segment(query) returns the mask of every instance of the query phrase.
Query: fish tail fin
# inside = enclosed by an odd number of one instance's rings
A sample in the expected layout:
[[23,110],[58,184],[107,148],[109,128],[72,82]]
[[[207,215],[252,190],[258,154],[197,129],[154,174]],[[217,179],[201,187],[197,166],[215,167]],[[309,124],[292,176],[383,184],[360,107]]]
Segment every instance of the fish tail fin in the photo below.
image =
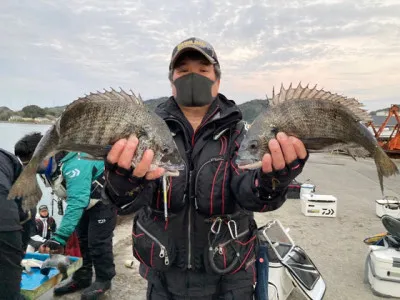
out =
[[36,178],[36,170],[37,168],[35,164],[28,164],[13,185],[9,192],[7,199],[9,200],[13,200],[17,198],[22,198],[22,207],[25,212],[35,207],[40,200],[42,196],[42,192]]
[[382,148],[378,146],[376,151],[374,155],[374,160],[377,168],[380,186],[383,194],[383,176],[387,177],[391,176],[395,174],[399,174],[399,171],[396,165],[388,156]]

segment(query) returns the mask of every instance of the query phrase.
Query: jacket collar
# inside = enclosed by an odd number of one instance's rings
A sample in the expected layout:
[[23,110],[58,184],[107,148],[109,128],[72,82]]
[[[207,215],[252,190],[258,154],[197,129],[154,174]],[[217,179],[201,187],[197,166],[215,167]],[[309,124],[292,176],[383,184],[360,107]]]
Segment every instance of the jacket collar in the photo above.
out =
[[[224,130],[232,124],[237,122],[242,119],[242,113],[233,100],[230,100],[223,95],[224,94],[219,93],[214,101],[208,110],[205,116],[201,125],[202,128],[214,123],[214,128],[213,132],[218,132]],[[155,110],[156,113],[165,120],[168,119],[173,119],[177,120],[186,125],[191,133],[192,129],[189,123],[177,104],[173,96],[171,96],[165,101],[158,105]]]

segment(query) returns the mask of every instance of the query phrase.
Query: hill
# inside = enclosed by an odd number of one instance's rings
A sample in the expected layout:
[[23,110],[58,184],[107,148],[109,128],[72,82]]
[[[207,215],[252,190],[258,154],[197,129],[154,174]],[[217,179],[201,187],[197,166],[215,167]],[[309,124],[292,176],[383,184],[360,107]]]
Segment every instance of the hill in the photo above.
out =
[[[25,121],[29,121],[30,118],[42,118],[48,121],[50,121],[59,116],[65,108],[65,106],[48,107],[42,108],[35,105],[25,106],[21,111],[14,111],[4,106],[0,107],[0,121],[7,121],[10,117],[14,116],[12,120],[15,120],[15,116],[22,118],[26,118]],[[268,101],[261,99],[254,99],[238,105],[243,114],[243,118],[246,122],[251,123],[256,117],[259,113],[268,109]],[[164,102],[169,97],[161,97],[159,98],[145,100],[145,104],[153,111],[163,100]],[[371,115],[375,115],[380,112],[388,110],[390,108],[384,108],[374,111],[370,112]]]
[[10,109],[7,107],[3,106],[1,107],[0,108],[0,121],[7,121],[10,117],[11,116],[15,113]]

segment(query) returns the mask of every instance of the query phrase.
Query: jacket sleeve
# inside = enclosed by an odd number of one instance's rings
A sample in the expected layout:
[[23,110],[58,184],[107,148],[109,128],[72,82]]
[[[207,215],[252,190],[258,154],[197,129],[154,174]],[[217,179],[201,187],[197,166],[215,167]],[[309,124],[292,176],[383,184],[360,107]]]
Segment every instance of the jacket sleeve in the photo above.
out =
[[89,205],[92,179],[92,173],[94,165],[93,161],[82,159],[77,159],[75,158],[70,161],[68,161],[64,164],[62,172],[66,182],[67,198],[67,207],[60,225],[54,235],[54,239],[63,245],[65,245],[68,239],[75,229],[85,209]]
[[150,205],[154,197],[157,190],[158,184],[158,179],[153,181],[146,181],[141,185],[133,185],[131,191],[126,193],[124,189],[119,190],[119,185],[111,185],[110,181],[106,181],[105,186],[102,192],[102,201],[106,203],[112,203],[118,208],[119,214],[129,214],[137,211],[144,206]]
[[132,170],[123,169],[115,164],[111,164],[106,161],[105,164],[105,185],[102,194],[102,199],[104,203],[111,203],[118,207],[119,211],[122,213],[129,213],[137,211],[142,207],[150,204],[155,194],[159,183],[159,179],[150,181],[145,179],[132,176]]
[[53,218],[52,217],[53,221],[51,227],[51,231],[54,233],[57,229],[57,225],[55,219]]
[[1,211],[0,216],[0,231],[7,229],[18,230],[20,227],[19,212],[18,205],[17,201],[11,201],[7,200],[8,194],[11,187],[13,183],[14,173],[12,164],[8,157],[0,151],[0,201],[2,213]]
[[40,230],[40,223],[38,222],[41,222],[37,219],[35,219],[35,225],[34,229],[35,231],[33,235],[38,235],[42,236],[42,232]]
[[258,183],[260,180],[260,171],[258,170],[243,171],[237,168],[233,160],[231,165],[232,169],[232,173],[231,188],[232,194],[238,204],[245,209],[256,212],[263,212],[275,210],[282,206],[286,199],[287,190],[288,188],[284,186],[273,191],[272,189],[265,193],[260,190]]

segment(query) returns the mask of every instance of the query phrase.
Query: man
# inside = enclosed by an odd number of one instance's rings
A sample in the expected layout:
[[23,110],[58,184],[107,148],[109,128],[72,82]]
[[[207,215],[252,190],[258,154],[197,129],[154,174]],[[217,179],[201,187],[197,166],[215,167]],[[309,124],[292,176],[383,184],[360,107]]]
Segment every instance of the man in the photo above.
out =
[[49,215],[49,213],[47,205],[41,205],[38,210],[39,218],[36,218],[36,230],[35,234],[31,236],[27,250],[27,252],[33,252],[37,251],[42,244],[46,242],[46,240],[50,239],[57,228],[55,219]]
[[[30,139],[24,140],[19,140],[14,146],[14,153],[17,157],[22,167],[25,167],[29,161],[30,157],[33,155],[34,147],[32,150],[32,145],[35,145],[38,139],[38,134],[33,134]],[[36,208],[34,208],[28,212],[22,212],[27,215],[21,223],[22,227],[22,240],[24,252],[27,247],[30,241],[30,237],[35,234],[36,230],[35,218],[36,212]]]
[[[61,171],[66,183],[67,207],[59,227],[54,234],[52,238],[46,241],[45,245],[51,251],[55,253],[62,253],[68,239],[76,228],[83,260],[83,264],[81,268],[73,274],[72,281],[53,290],[55,295],[61,295],[77,291],[81,289],[86,288],[82,293],[81,299],[96,299],[101,295],[111,288],[111,281],[115,274],[115,267],[113,259],[112,244],[112,236],[116,223],[116,213],[114,208],[99,201],[101,189],[97,183],[104,171],[104,162],[88,160],[86,154],[70,152],[61,161]],[[92,268],[94,267],[96,275],[96,280],[92,285]]]
[[16,156],[3,149],[0,149],[0,239],[0,299],[5,300],[14,300],[25,299],[20,293],[20,287],[22,272],[22,268],[20,264],[24,254],[23,250],[22,235],[22,229],[21,222],[31,218],[22,212],[21,206],[15,201],[8,201],[7,196],[10,189],[22,170],[22,167]]
[[[288,185],[301,172],[309,154],[300,140],[278,133],[277,138],[269,142],[270,153],[264,156],[261,170],[241,171],[235,163],[235,154],[245,133],[241,112],[235,104],[219,92],[221,70],[216,53],[210,44],[197,38],[189,38],[174,48],[169,68],[169,77],[172,88],[172,96],[156,108],[156,113],[165,120],[173,135],[181,155],[186,164],[186,169],[180,172],[179,177],[168,178],[168,188],[163,191],[160,178],[165,170],[160,168],[149,172],[154,153],[148,149],[133,170],[129,167],[139,142],[135,136],[120,140],[111,148],[106,160],[106,182],[103,197],[119,206],[130,204],[135,213],[133,228],[133,254],[140,262],[140,274],[148,280],[147,299],[253,299],[253,286],[255,278],[256,225],[252,213],[276,210],[285,202]],[[166,191],[169,219],[163,219],[163,195]]]
[[[82,153],[70,152],[62,158],[56,156],[44,161],[38,170],[47,185],[51,187],[58,197],[66,198],[67,206],[60,225],[51,238],[45,242],[43,252],[62,253],[69,237],[76,229],[83,260],[83,266],[73,274],[72,280],[64,285],[54,289],[54,295],[61,295],[74,292],[83,289],[81,299],[96,299],[111,287],[111,281],[115,274],[115,267],[113,259],[112,244],[113,231],[116,225],[116,209],[111,205],[106,205],[100,201],[102,176],[104,171],[104,162],[87,159],[87,155]],[[92,283],[93,266],[96,276],[95,282]],[[29,139],[30,135],[24,138]]]
[[53,217],[49,216],[49,213],[47,205],[41,205],[39,208],[39,218],[36,219],[36,224],[37,234],[39,235],[46,240],[50,238],[56,230],[57,226],[56,227],[56,222]]

